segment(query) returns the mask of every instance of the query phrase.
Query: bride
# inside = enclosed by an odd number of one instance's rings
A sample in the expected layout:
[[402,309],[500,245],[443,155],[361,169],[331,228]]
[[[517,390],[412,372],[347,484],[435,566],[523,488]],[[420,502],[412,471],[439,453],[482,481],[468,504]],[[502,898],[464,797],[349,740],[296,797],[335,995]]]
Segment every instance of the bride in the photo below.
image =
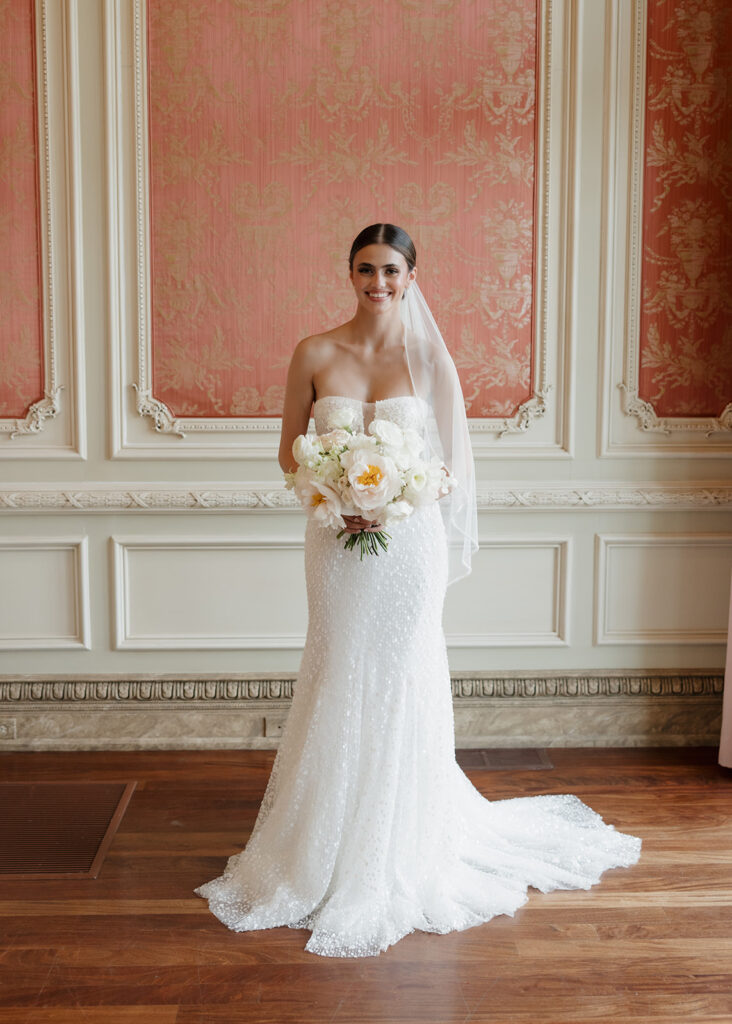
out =
[[[392,224],[374,224],[363,230],[353,243],[348,264],[357,305],[353,319],[330,331],[304,339],[295,349],[288,374],[279,459],[283,471],[295,470],[292,442],[307,430],[312,409],[317,434],[345,425],[363,432],[376,417],[418,430],[428,450],[439,453],[456,484],[447,496],[389,525],[389,550],[360,559],[335,533],[308,518],[305,534],[305,568],[309,617],[307,637],[288,718],[254,828],[245,849],[229,859],[222,875],[196,889],[221,921],[236,932],[287,925],[312,931],[305,950],[325,956],[355,957],[376,955],[415,929],[441,933],[468,928],[514,911],[526,901],[529,885],[541,890],[589,888],[606,869],[636,863],[641,840],[618,832],[572,794],[487,801],[472,785],[455,761],[450,676],[441,619],[446,586],[467,573],[478,542],[474,474],[464,405],[456,370],[416,283],[416,250],[407,233]],[[348,534],[381,529],[385,524],[356,516],[343,516]]]

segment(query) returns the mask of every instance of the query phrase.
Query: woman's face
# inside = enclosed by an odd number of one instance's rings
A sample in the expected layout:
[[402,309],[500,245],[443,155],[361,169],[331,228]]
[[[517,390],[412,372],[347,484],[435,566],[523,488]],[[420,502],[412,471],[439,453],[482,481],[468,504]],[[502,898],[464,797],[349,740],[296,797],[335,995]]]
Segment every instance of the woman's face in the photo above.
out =
[[350,276],[360,306],[378,314],[383,314],[398,309],[405,289],[416,276],[416,269],[410,271],[405,257],[400,253],[386,244],[374,243],[359,250],[355,255]]

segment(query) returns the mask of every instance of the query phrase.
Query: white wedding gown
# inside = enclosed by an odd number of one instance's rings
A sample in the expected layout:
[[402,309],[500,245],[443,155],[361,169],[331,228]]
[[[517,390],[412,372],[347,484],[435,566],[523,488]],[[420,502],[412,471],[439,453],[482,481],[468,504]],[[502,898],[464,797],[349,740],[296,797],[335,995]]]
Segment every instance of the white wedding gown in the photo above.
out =
[[[291,709],[253,832],[244,851],[230,858],[222,876],[196,889],[223,923],[235,931],[287,926],[312,930],[305,950],[327,956],[354,957],[376,955],[414,929],[442,933],[476,926],[498,914],[511,914],[527,900],[527,886],[541,890],[589,888],[607,868],[632,865],[639,857],[640,839],[618,832],[572,794],[490,801],[481,796],[455,762],[450,678],[441,618],[447,578],[446,536],[437,502],[390,528],[389,549],[377,556],[345,550],[335,531],[307,521],[305,547],[309,626]],[[334,409],[357,406],[356,429],[365,429],[374,414],[420,430],[426,406],[420,397],[403,396],[369,404],[329,395],[314,403],[316,432],[331,430]]]

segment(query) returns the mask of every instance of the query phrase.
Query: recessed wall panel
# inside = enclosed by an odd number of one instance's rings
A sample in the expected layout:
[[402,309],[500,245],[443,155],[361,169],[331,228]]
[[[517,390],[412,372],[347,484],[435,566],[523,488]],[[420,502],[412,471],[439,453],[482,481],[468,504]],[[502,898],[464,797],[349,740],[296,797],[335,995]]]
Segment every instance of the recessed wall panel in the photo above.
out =
[[201,537],[177,540],[121,538],[114,540],[117,646],[128,648],[277,648],[302,646],[307,626],[302,542],[255,540],[223,540]]
[[649,643],[723,643],[726,638],[730,573],[732,569],[732,535],[695,535],[601,536],[597,538],[596,642],[603,644]]
[[481,543],[473,562],[472,573],[454,588],[448,588],[444,618],[446,636],[449,646],[561,645],[566,643],[567,572],[569,549],[569,541],[548,539],[524,540],[510,538]]
[[20,650],[24,649],[88,647],[88,600],[86,542],[82,540],[23,538],[0,539],[0,648]]

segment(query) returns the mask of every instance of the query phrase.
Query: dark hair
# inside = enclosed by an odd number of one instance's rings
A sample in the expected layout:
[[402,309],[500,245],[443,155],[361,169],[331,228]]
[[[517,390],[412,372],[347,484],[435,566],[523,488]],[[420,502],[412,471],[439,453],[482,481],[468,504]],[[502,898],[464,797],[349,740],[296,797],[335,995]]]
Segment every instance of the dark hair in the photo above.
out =
[[402,229],[395,225],[387,223],[377,223],[367,227],[360,232],[353,242],[349,256],[349,270],[353,268],[354,257],[359,250],[371,244],[386,244],[404,256],[410,271],[416,266],[416,250],[413,242],[409,235]]

